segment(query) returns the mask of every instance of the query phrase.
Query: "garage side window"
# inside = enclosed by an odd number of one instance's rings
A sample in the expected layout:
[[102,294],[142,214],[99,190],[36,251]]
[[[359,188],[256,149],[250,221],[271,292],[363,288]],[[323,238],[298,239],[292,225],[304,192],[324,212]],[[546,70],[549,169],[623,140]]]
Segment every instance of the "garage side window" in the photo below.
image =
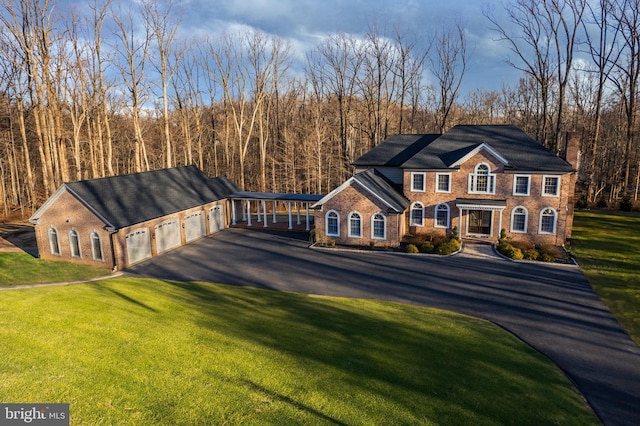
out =
[[92,250],[93,259],[97,261],[103,261],[103,257],[101,245],[101,241],[100,237],[98,233],[94,231],[95,232],[92,232],[90,237]]
[[58,255],[60,255],[60,249],[57,230],[53,227],[50,227],[48,231],[48,236],[51,254]]
[[71,230],[69,233],[69,240],[71,256],[76,258],[80,258],[81,256],[80,252],[80,248],[78,232],[75,230]]
[[337,212],[332,210],[327,213],[326,218],[326,232],[327,236],[339,236],[339,216]]
[[349,216],[349,237],[353,237],[358,238],[362,237],[362,222],[360,214],[356,212],[352,212]]

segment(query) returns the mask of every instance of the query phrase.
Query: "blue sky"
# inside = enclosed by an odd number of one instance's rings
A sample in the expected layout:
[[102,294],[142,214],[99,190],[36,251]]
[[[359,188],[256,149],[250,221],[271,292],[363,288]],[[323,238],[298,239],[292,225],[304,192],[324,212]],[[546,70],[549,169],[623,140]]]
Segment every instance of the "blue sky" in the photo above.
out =
[[506,44],[495,41],[497,34],[491,30],[491,24],[483,14],[483,7],[494,8],[495,16],[502,14],[504,7],[501,1],[491,0],[314,0],[187,0],[182,5],[184,12],[181,29],[186,33],[215,33],[248,27],[258,29],[283,38],[291,43],[295,57],[302,59],[305,52],[319,43],[323,38],[332,33],[365,34],[373,21],[380,28],[399,26],[409,33],[428,35],[443,24],[454,25],[456,21],[461,22],[465,28],[471,56],[462,89],[463,93],[479,88],[487,90],[499,90],[504,83],[515,83],[521,74],[505,63],[509,50]]

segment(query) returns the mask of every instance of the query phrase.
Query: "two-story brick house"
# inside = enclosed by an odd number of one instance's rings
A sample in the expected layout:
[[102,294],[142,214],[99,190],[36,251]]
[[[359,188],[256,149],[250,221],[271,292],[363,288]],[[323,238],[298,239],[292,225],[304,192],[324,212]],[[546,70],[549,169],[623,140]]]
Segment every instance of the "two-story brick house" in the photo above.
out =
[[571,234],[573,215],[573,200],[579,141],[573,136],[568,138],[566,161],[548,150],[517,127],[509,125],[479,125],[475,126],[457,126],[442,135],[402,135],[392,136],[354,162],[356,174],[316,203],[316,227],[318,234],[343,244],[368,244],[372,241],[380,245],[398,246],[404,237],[447,235],[456,227],[462,239],[476,238],[497,241],[503,228],[513,240],[541,244],[562,245]]

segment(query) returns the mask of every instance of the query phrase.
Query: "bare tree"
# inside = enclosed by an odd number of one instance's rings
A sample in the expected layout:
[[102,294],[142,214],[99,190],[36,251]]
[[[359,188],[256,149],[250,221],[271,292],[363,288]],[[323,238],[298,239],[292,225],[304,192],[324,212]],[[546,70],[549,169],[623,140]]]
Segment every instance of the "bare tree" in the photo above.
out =
[[453,106],[458,96],[460,87],[465,73],[469,54],[468,54],[466,37],[462,25],[457,23],[454,29],[443,29],[437,32],[434,38],[433,51],[427,60],[429,68],[437,83],[437,100],[437,110],[435,116],[436,126],[441,134],[448,130],[450,115]]

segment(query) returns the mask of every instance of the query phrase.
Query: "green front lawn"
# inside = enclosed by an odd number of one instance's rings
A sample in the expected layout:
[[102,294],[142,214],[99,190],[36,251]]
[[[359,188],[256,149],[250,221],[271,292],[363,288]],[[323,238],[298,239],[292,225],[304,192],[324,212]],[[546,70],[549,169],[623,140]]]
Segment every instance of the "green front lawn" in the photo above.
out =
[[50,261],[39,259],[23,252],[0,252],[0,286],[11,286],[61,282],[76,281],[80,281],[107,275],[111,272],[109,269],[76,264],[66,262]]
[[576,211],[574,221],[574,227],[571,243],[572,251],[589,281],[598,294],[635,341],[640,344],[640,214],[605,211]]
[[553,364],[510,334],[489,323],[453,313],[393,303],[312,296],[200,283],[185,283],[143,279],[116,279],[88,284],[3,292],[0,301],[0,402],[70,402],[71,424],[103,425],[316,424],[530,424],[595,424],[599,423],[574,388]]

